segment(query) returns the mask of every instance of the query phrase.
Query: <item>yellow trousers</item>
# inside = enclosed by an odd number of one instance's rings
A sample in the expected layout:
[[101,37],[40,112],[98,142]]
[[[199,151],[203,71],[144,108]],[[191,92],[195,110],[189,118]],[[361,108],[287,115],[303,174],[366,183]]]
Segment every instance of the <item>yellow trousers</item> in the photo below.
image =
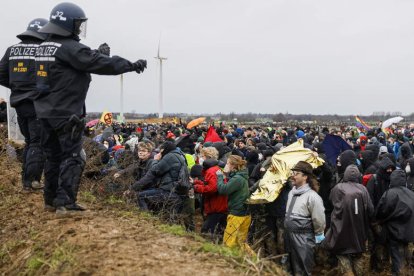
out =
[[246,243],[248,233],[251,220],[251,216],[235,216],[229,214],[227,217],[227,225],[224,233],[223,242],[227,247],[234,248],[234,247],[245,248],[247,244]]

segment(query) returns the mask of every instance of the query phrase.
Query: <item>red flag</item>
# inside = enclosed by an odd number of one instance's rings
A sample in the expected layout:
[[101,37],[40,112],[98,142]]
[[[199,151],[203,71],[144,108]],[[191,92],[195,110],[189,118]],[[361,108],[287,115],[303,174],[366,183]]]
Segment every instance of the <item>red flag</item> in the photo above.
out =
[[207,132],[206,136],[204,140],[204,142],[221,142],[223,141],[219,136],[213,126],[210,126]]

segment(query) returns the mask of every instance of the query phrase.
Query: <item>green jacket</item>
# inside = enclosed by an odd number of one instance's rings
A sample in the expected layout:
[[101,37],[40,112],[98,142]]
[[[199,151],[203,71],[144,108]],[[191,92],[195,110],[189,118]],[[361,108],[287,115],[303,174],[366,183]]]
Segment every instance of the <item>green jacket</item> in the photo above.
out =
[[248,215],[248,207],[246,201],[250,195],[248,185],[248,174],[247,170],[238,171],[234,173],[230,174],[229,181],[225,184],[223,179],[223,175],[218,175],[218,194],[228,195],[228,209],[230,214],[237,216],[244,216]]

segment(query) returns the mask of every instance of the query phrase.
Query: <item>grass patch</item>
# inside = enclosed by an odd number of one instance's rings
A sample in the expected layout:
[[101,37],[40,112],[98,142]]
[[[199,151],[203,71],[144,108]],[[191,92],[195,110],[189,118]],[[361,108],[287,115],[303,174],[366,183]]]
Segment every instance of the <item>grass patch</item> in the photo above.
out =
[[216,244],[208,241],[204,238],[198,234],[193,232],[187,232],[183,226],[174,224],[171,225],[165,224],[158,225],[158,229],[163,232],[177,236],[184,237],[190,237],[196,241],[201,243],[201,246],[196,249],[196,251],[218,254],[225,257],[229,257],[238,259],[244,256],[240,249],[236,248],[230,248],[223,245]]
[[76,264],[76,260],[74,252],[76,247],[67,243],[63,243],[62,245],[57,245],[52,254],[48,255],[45,253],[43,248],[39,245],[35,245],[35,254],[31,257],[30,257],[26,263],[26,269],[25,274],[33,275],[39,273],[42,268],[48,268],[48,274],[49,272],[60,274],[58,273],[64,272],[66,267],[72,267]]
[[219,255],[227,257],[238,258],[242,257],[242,253],[239,249],[226,247],[222,245],[218,245],[210,242],[204,242],[199,249],[199,251],[209,253],[219,254]]
[[0,264],[2,265],[10,262],[11,261],[10,254],[12,252],[18,248],[25,243],[24,241],[20,240],[12,240],[2,245],[0,251]]
[[96,197],[92,192],[88,191],[82,191],[80,194],[80,196],[81,200],[88,203],[95,204],[97,202],[97,198]]
[[33,275],[31,274],[35,274],[44,264],[44,262],[41,257],[40,257],[36,255],[36,256],[31,257],[27,262],[27,273]]
[[166,224],[162,224],[158,226],[158,229],[165,233],[167,233],[182,237],[184,236],[188,236],[188,233],[183,226],[179,225],[174,225],[176,224],[170,225]]
[[28,235],[29,233],[29,238],[32,240],[34,240],[38,237],[40,233],[35,229],[31,227],[30,227],[29,231]]
[[111,195],[105,200],[105,204],[106,203],[110,205],[124,205],[125,203],[125,201],[113,195]]
[[0,210],[6,210],[10,209],[10,207],[18,205],[21,201],[21,199],[19,195],[7,195],[2,198],[2,203],[0,207]]
[[54,270],[64,267],[66,265],[71,265],[75,264],[76,258],[75,260],[74,253],[75,248],[73,245],[67,244],[66,243],[62,245],[57,247],[52,254],[49,261],[50,267]]

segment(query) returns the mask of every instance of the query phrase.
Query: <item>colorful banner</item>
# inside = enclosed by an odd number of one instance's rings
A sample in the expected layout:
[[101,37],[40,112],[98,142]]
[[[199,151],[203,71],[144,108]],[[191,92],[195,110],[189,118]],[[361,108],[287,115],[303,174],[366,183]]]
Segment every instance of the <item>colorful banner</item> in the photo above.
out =
[[360,118],[357,116],[355,116],[356,122],[357,120],[356,126],[361,129],[363,128],[363,129],[367,130],[371,130],[371,127]]
[[113,117],[112,113],[105,110],[102,114],[100,120],[102,122],[108,125],[111,125],[113,121]]

